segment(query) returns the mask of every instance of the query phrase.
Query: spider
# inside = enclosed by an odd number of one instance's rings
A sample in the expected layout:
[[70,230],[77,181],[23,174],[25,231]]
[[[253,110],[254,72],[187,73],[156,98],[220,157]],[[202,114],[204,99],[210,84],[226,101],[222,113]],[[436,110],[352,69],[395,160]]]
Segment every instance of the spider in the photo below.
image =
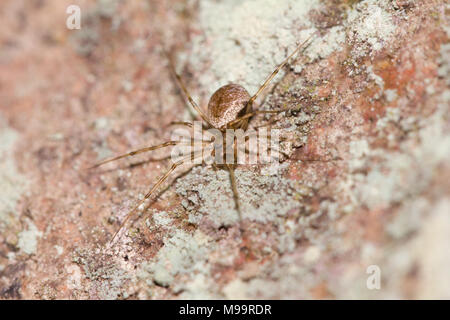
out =
[[[181,77],[176,71],[170,55],[166,52],[169,62],[170,68],[189,103],[198,114],[203,122],[204,127],[217,130],[223,135],[223,140],[225,144],[224,150],[237,149],[236,140],[227,143],[227,130],[232,129],[234,130],[239,129],[247,131],[250,119],[257,114],[274,114],[283,112],[289,109],[265,110],[253,110],[253,105],[256,99],[264,90],[283,67],[287,64],[289,60],[304,47],[315,34],[311,34],[306,40],[299,44],[293,52],[280,64],[275,69],[264,82],[252,97],[242,85],[232,83],[223,86],[213,93],[209,101],[206,114],[198,105],[189,93]],[[188,156],[173,162],[170,168],[159,179],[145,195],[143,199],[131,210],[127,214],[110,241],[111,244],[136,210],[147,200],[174,171],[176,168],[190,160],[195,160],[199,158],[194,149]],[[94,165],[90,169],[95,168],[110,162],[139,154],[171,146],[184,145],[186,141],[176,141],[172,140],[160,144],[135,150],[128,153],[104,160]],[[236,155],[234,152],[234,163],[219,164],[229,171],[231,184],[235,206],[241,220],[241,212],[239,202],[239,196],[236,184],[236,179],[234,170],[236,165]],[[170,124],[175,125],[179,125],[193,128],[193,122],[177,121]],[[214,140],[199,140],[203,143],[214,143]],[[192,139],[186,144],[190,145],[196,141]],[[217,168],[217,164],[213,162],[212,165]]]

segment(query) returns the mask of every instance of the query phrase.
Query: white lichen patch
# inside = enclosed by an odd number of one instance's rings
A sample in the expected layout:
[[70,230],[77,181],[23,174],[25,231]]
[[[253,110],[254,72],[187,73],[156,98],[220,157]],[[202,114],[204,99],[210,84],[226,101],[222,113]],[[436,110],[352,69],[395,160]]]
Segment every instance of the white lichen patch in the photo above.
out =
[[[153,214],[151,215],[153,223],[154,223],[155,227],[169,227],[173,221],[172,217],[171,219],[168,213],[164,211],[161,211],[153,210]],[[151,222],[149,218],[146,222],[147,226],[151,227]]]
[[229,283],[224,287],[222,291],[225,296],[225,298],[230,300],[234,299],[243,300],[249,299],[249,298],[245,292],[246,286],[245,282],[239,279],[235,279]]
[[220,299],[220,296],[214,292],[215,285],[215,281],[211,277],[204,274],[196,274],[193,279],[185,284],[178,284],[175,290],[182,290],[182,294],[180,295],[180,299],[193,300],[197,300],[204,299],[202,300]]
[[[197,93],[205,100],[221,86],[230,82],[242,84],[250,93],[254,93],[280,62],[302,41],[317,30],[307,15],[314,9],[320,9],[320,2],[313,0],[287,0],[283,1],[271,0],[261,0],[214,2],[205,0],[199,2],[198,26],[201,32],[192,39],[192,51],[188,62],[194,70],[207,70],[195,76],[202,92]],[[294,66],[295,72],[300,72],[305,63],[328,57],[332,53],[341,51],[347,43],[353,44],[352,54],[356,57],[381,50],[394,37],[396,30],[392,15],[388,12],[389,2],[369,0],[360,2],[347,11],[347,20],[338,25],[322,31],[322,35],[316,34],[305,51],[306,59],[299,59],[299,64]]]
[[392,102],[397,99],[398,95],[397,94],[397,90],[393,89],[388,89],[384,91],[384,94],[386,99],[389,103]]
[[19,216],[16,210],[17,202],[25,191],[27,186],[27,181],[23,175],[18,171],[14,159],[14,147],[19,137],[18,133],[14,130],[8,127],[5,120],[0,115],[0,191],[0,228],[10,224],[14,218]]
[[20,232],[18,236],[18,246],[24,253],[28,254],[32,254],[36,253],[38,237],[42,237],[42,232],[38,230],[36,226],[32,221],[29,220],[27,221],[28,225],[28,229]]
[[346,37],[345,31],[344,27],[340,26],[336,26],[329,29],[325,35],[321,37],[315,37],[312,41],[311,45],[309,45],[305,51],[305,55],[312,61],[319,59],[323,59],[327,57],[332,53],[341,51],[345,45]]
[[401,239],[419,230],[425,216],[430,206],[430,202],[423,198],[418,198],[410,202],[404,204],[397,214],[392,220],[386,227],[386,230],[389,236],[395,239]]
[[420,168],[420,163],[416,162],[411,156],[401,153],[396,154],[392,153],[385,160],[382,164],[374,165],[366,176],[359,174],[355,174],[354,178],[358,186],[355,190],[359,202],[367,205],[370,209],[378,207],[385,207],[401,201],[407,197],[415,195],[425,187],[426,181],[421,179],[422,171]]
[[165,226],[169,225],[172,221],[172,219],[168,217],[168,216],[166,212],[162,212],[158,215],[154,216],[155,223],[160,226]]
[[[239,216],[236,210],[228,171],[222,170],[215,171],[208,167],[198,167],[193,169],[191,173],[179,180],[177,184],[177,193],[188,201],[182,202],[186,209],[205,215],[217,226],[228,226],[236,224],[239,220]],[[273,221],[280,216],[284,216],[291,210],[298,208],[299,204],[295,199],[291,180],[283,178],[279,175],[263,175],[247,170],[237,168],[236,172],[237,187],[239,195],[239,203],[241,208],[242,218],[262,222]]]
[[362,140],[354,140],[349,143],[349,151],[352,157],[349,161],[349,167],[351,171],[356,171],[364,167],[366,162],[364,158],[366,156],[369,154],[369,145],[367,140],[360,139]]
[[362,1],[355,5],[353,9],[348,11],[348,17],[347,24],[349,31],[349,37],[354,43],[352,52],[355,57],[360,57],[366,55],[367,53],[374,52],[381,50],[388,42],[394,38],[396,30],[392,16],[387,9],[390,6],[388,1],[384,0],[380,1],[376,0],[365,0],[367,1]]
[[67,287],[72,290],[75,290],[80,288],[81,287],[82,277],[82,273],[80,267],[76,265],[71,265],[65,268],[68,275],[66,282]]
[[195,272],[206,272],[205,262],[207,258],[208,246],[208,239],[201,231],[197,231],[192,235],[182,230],[177,229],[172,235],[167,237],[164,241],[164,247],[158,253],[154,261],[143,265],[143,277],[148,278],[147,273],[152,273],[154,282],[162,286],[167,286],[171,285],[176,275],[181,274],[185,274]]
[[[199,1],[198,26],[200,30],[192,39],[192,49],[187,61],[182,61],[185,56],[180,55],[180,64],[188,63],[192,70],[205,70],[194,74],[201,92],[194,93],[196,100],[206,103],[211,94],[220,87],[230,82],[242,84],[251,94],[255,93],[262,83],[299,43],[318,30],[309,17],[312,10],[320,10],[322,5],[319,1],[304,0],[300,1],[288,0],[283,1],[271,0],[260,0],[215,2],[214,1]],[[295,72],[301,72],[305,64],[326,58],[333,53],[341,51],[348,45],[352,45],[352,54],[356,58],[379,51],[394,38],[396,30],[388,1],[378,1],[368,0],[359,2],[346,12],[347,18],[339,24],[327,29],[320,29],[321,33],[315,33],[304,53],[295,64],[295,60],[290,61]],[[383,94],[384,85],[381,79],[368,70],[369,80],[375,81],[380,87],[378,98]],[[282,70],[273,83],[283,76]]]
[[100,117],[94,121],[95,128],[98,130],[104,130],[109,129],[110,124],[109,123],[109,119],[104,117]]
[[270,275],[270,277],[259,277],[252,279],[247,282],[236,280],[233,281],[223,288],[223,294],[228,299],[293,299],[298,299],[298,297],[306,297],[310,296],[307,288],[311,288],[318,278],[314,272],[310,272],[309,268],[304,266],[299,260],[290,255],[285,255],[273,264],[264,266],[265,273]]
[[385,129],[389,124],[399,124],[400,116],[400,109],[398,108],[386,108],[385,115],[384,117],[378,120],[376,124],[377,128],[377,130],[381,131]]
[[[92,280],[91,289],[97,294],[100,299],[112,300],[121,297],[125,285],[132,277],[128,271],[119,267],[114,263],[105,263],[102,259],[102,255],[100,249],[94,250],[76,250],[72,259],[72,261],[82,266],[85,275],[91,282]],[[76,289],[80,286],[79,268],[75,266],[72,268],[68,267],[67,271],[69,275],[67,281],[68,285]]]
[[112,268],[107,272],[103,276],[103,281],[96,281],[99,287],[97,288],[100,299],[109,300],[114,300],[121,296],[123,292],[123,288],[126,281],[130,280],[130,275],[125,271],[120,269]]
[[[319,6],[319,1],[305,0],[288,0],[284,1],[274,0],[252,0],[246,1],[234,0],[221,2],[204,0],[199,2],[199,27],[203,32],[193,39],[192,53],[189,62],[191,66],[197,69],[207,69],[207,71],[197,76],[203,96],[209,96],[222,85],[232,82],[241,84],[251,93],[255,92],[266,77],[270,75],[276,66],[292,52],[298,44],[308,36],[314,29],[307,16],[310,10]],[[341,35],[336,37],[337,30],[331,33],[330,39],[341,39]],[[314,55],[326,53],[327,49],[323,48]]]

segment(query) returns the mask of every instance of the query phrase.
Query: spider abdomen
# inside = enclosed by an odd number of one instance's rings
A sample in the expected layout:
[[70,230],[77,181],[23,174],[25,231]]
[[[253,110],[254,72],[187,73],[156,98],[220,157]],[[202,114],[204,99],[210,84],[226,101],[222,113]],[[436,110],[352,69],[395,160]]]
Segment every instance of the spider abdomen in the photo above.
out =
[[247,90],[243,86],[236,84],[229,84],[223,86],[213,93],[209,101],[208,108],[208,113],[207,115],[210,122],[214,127],[219,128],[223,127],[229,122],[236,119],[244,109],[247,103],[251,97]]

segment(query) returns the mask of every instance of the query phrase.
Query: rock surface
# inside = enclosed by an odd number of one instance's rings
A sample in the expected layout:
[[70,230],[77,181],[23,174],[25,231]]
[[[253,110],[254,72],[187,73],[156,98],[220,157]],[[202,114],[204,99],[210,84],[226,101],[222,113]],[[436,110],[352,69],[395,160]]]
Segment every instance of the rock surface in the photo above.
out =
[[[256,0],[200,1],[10,1],[0,3],[0,256],[0,299],[134,299],[221,298],[238,299],[449,298],[450,230],[450,82],[449,5],[444,1]],[[106,165],[93,171],[86,168],[104,158],[171,139],[170,121],[187,121],[193,118],[169,71],[163,48],[171,48],[179,70],[196,100],[205,107],[211,94],[220,86],[230,82],[240,83],[252,93],[295,46],[313,32],[318,32],[311,45],[277,76],[257,104],[263,109],[292,108],[274,119],[285,140],[282,144],[286,156],[280,165],[238,166],[235,174],[242,204],[244,233],[240,232],[227,172],[202,165],[170,179],[112,246],[105,246],[127,213],[171,164],[168,160],[153,161],[168,154],[162,150]],[[66,7],[74,3],[81,7],[82,22],[80,31],[66,29]],[[255,126],[269,121],[259,115],[250,122]]]

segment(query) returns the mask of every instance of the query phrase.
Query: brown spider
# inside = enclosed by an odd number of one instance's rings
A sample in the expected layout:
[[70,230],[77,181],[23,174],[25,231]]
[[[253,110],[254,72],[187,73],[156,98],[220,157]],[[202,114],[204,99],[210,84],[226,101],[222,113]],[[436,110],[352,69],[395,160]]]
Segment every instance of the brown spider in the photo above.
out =
[[[178,83],[191,105],[196,111],[204,122],[205,127],[212,128],[220,131],[223,136],[223,140],[225,144],[224,149],[228,151],[226,143],[227,129],[240,129],[246,132],[250,118],[257,114],[278,113],[286,111],[288,109],[269,110],[253,110],[253,105],[256,99],[268,85],[270,82],[287,63],[313,36],[313,34],[304,41],[279,65],[276,68],[260,87],[252,97],[245,88],[237,84],[231,84],[225,85],[220,88],[210,97],[206,114],[192,98],[185,86],[180,76],[176,72],[170,55],[166,53],[168,57],[170,67],[176,78]],[[177,167],[185,163],[189,160],[193,160],[199,158],[194,149],[188,156],[174,162],[170,168],[154,185],[146,194],[144,198],[128,213],[118,229],[114,234],[111,241],[112,243],[131,216],[158,188],[171,174]],[[169,141],[161,144],[136,150],[113,158],[107,159],[91,167],[91,169],[116,160],[146,152],[170,146],[174,146],[186,144],[186,141]],[[222,164],[229,172],[236,210],[241,218],[238,194],[234,169],[236,165],[236,157],[234,162]],[[172,122],[172,124],[185,126],[192,128],[194,123],[182,121]],[[231,149],[236,150],[236,141],[233,138]],[[199,140],[202,142],[212,143],[214,140]],[[187,145],[191,145],[195,140],[191,139]],[[212,163],[213,167],[217,167],[217,163]]]

